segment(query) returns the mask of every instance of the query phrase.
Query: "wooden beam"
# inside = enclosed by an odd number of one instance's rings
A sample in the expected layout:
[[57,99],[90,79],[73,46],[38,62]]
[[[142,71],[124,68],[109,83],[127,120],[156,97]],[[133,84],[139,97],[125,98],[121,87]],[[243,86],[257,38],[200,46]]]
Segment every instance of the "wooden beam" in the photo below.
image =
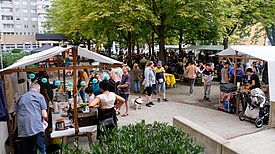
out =
[[231,56],[220,56],[218,57],[230,58],[234,59],[247,60],[257,60],[264,61],[264,60],[257,58],[241,57]]
[[77,58],[77,52],[75,46],[73,49],[72,47],[73,61],[73,88],[74,104],[74,115],[75,131],[75,135],[78,135],[79,130],[78,125],[78,120],[77,105],[77,78],[76,80],[77,74],[76,64]]
[[[0,75],[9,74],[17,72],[31,72],[48,71],[65,70],[69,70],[73,69],[73,66],[68,66],[66,67],[57,67],[41,68],[32,68],[18,69],[20,68],[16,69],[10,69],[6,71],[0,72]],[[99,64],[101,65],[98,65],[94,66],[96,65],[82,66],[75,66],[77,70],[80,69],[81,69],[88,68],[86,69],[93,68],[102,68],[100,69],[106,68],[119,67],[123,65],[115,64],[114,65],[108,64]]]

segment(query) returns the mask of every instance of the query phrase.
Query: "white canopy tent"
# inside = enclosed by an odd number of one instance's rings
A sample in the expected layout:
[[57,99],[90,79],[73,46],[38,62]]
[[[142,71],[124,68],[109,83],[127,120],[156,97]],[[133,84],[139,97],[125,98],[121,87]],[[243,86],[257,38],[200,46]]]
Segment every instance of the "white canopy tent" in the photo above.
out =
[[[0,72],[12,69],[19,68],[20,66],[20,68],[46,60],[54,56],[59,55],[63,52],[71,48],[54,47],[49,49],[36,53],[22,58],[15,63],[1,70],[0,71]],[[93,59],[93,60],[101,63],[110,64],[122,64],[122,62],[120,62],[111,58],[104,56],[94,52],[88,50],[83,48],[78,48],[78,55],[82,57],[84,57],[88,59]]]
[[249,56],[252,58],[257,58],[262,60],[268,62],[268,67],[269,87],[269,92],[271,105],[270,114],[270,124],[271,126],[275,126],[275,101],[275,55],[275,46],[253,46],[237,45],[233,45],[235,46],[230,46],[229,48],[222,51],[216,54],[216,55],[221,56],[236,56],[234,57],[241,56]]

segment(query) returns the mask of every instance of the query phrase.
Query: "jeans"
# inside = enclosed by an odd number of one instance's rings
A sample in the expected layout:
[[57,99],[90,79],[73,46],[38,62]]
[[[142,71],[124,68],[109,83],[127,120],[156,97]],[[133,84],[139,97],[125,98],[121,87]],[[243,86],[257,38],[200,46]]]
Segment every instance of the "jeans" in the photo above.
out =
[[204,85],[204,96],[205,98],[209,98],[210,96],[211,85]]
[[81,96],[82,101],[86,103],[86,95],[85,90],[81,89],[80,91],[79,89],[80,98]]
[[165,84],[167,83],[164,82],[159,84],[158,82],[156,85],[157,93],[161,93],[159,92],[165,93],[166,92],[166,88]]
[[26,137],[24,137],[22,138],[23,142],[23,149],[22,154],[35,154],[37,153],[36,150],[39,150],[40,154],[46,154],[45,136],[45,133],[43,132],[41,132],[37,134],[32,136]]
[[134,80],[134,92],[136,93],[140,93],[140,80]]
[[190,88],[189,93],[192,94],[193,94],[194,89],[195,79],[190,79]]

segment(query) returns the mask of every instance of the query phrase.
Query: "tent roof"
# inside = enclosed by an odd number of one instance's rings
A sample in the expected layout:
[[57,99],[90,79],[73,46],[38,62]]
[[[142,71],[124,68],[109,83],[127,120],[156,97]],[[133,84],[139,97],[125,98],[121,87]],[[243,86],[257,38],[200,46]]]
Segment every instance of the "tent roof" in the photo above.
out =
[[110,64],[122,64],[122,62],[118,61],[113,59],[97,53],[95,52],[90,51],[84,48],[80,48],[79,46],[78,51],[78,55],[79,55],[88,59],[92,59],[98,62]]
[[224,46],[222,45],[192,45],[189,47],[187,47],[183,49],[187,49],[202,50],[211,50],[220,51],[224,49]]
[[[0,72],[8,70],[26,66],[40,62],[48,59],[54,56],[59,55],[63,52],[71,48],[54,47],[49,49],[48,49],[22,58],[15,63],[1,70],[0,71]],[[107,57],[91,51],[87,50],[88,49],[79,48],[78,51],[78,55],[89,59],[93,59],[93,60],[101,63],[112,64],[122,64],[122,62],[120,62],[111,58]]]
[[254,46],[238,45],[235,45],[231,46],[227,49],[224,50],[216,54],[216,55],[221,56],[234,56],[236,55],[236,51],[238,51],[238,55],[240,56],[243,55],[247,55],[252,56],[252,57],[261,59],[268,62],[273,61],[275,61],[275,46]]

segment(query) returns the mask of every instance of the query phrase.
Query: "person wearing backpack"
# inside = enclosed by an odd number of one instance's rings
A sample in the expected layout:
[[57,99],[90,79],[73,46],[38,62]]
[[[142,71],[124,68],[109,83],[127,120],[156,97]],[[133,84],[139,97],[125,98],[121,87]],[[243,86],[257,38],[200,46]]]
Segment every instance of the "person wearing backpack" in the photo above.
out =
[[158,99],[157,99],[159,103],[161,99],[160,98],[160,90],[162,93],[163,97],[163,101],[168,101],[166,97],[166,90],[165,83],[166,85],[165,80],[166,82],[165,77],[165,70],[162,66],[162,61],[158,61],[157,66],[155,69],[156,77],[156,86]]

